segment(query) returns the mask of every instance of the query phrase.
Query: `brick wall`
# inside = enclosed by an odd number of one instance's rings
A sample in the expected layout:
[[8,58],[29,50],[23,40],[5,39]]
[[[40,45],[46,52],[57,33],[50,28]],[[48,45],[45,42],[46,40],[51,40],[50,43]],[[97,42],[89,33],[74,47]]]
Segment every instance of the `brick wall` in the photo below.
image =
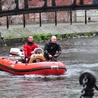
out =
[[[73,0],[55,0],[57,6],[66,5],[71,5]],[[42,4],[43,0],[30,0],[28,4],[31,6],[42,6]],[[92,4],[92,0],[84,0],[84,4]],[[47,0],[48,4],[48,6],[52,6],[51,5],[52,0]],[[81,3],[80,2],[80,0],[76,0],[77,4]]]
[[[92,4],[92,0],[84,0],[84,4]],[[81,3],[80,2],[80,0],[77,0],[77,4]]]

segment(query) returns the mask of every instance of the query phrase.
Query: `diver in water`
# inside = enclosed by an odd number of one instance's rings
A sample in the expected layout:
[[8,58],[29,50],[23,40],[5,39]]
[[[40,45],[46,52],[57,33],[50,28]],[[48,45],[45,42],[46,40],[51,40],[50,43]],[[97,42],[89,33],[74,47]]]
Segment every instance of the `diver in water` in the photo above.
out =
[[58,45],[56,36],[52,36],[49,42],[46,43],[44,49],[44,56],[48,62],[49,60],[52,61],[57,61],[57,57],[61,54],[61,48],[59,44]]
[[32,36],[28,36],[27,41],[24,45],[24,48],[23,48],[26,62],[28,62],[30,58],[30,57],[33,53],[33,50],[36,48],[38,48],[38,46],[34,41]]

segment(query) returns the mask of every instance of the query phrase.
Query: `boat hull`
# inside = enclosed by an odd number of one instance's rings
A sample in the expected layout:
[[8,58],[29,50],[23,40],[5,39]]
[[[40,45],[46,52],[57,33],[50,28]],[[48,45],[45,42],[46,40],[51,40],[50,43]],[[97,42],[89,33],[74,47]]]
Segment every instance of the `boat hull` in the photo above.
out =
[[59,62],[46,62],[32,63],[27,64],[25,63],[18,62],[14,62],[10,60],[0,57],[0,69],[6,72],[8,72],[12,74],[19,75],[26,75],[30,74],[41,75],[63,75],[66,71],[66,67],[63,63]]

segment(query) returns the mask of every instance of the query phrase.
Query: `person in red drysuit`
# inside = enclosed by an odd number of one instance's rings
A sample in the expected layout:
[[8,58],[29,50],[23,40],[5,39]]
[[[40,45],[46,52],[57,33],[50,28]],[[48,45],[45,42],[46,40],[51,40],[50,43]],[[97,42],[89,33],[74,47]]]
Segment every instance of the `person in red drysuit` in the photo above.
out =
[[28,61],[30,57],[33,53],[33,50],[36,48],[38,48],[38,45],[33,41],[33,37],[32,36],[28,36],[27,41],[24,45],[24,48],[23,48],[26,62]]

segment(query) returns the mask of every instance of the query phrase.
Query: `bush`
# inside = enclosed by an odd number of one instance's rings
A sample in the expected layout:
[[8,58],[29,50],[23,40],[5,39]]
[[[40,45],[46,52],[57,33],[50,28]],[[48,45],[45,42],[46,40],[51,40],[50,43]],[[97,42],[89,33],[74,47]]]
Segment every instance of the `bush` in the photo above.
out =
[[4,38],[7,39],[12,39],[14,37],[12,35],[8,35]]
[[38,42],[42,40],[40,34],[34,34],[33,37],[35,42]]
[[47,40],[48,38],[47,34],[43,33],[44,34],[40,34],[41,39],[43,40]]
[[58,40],[61,39],[61,35],[58,33],[56,36]]

